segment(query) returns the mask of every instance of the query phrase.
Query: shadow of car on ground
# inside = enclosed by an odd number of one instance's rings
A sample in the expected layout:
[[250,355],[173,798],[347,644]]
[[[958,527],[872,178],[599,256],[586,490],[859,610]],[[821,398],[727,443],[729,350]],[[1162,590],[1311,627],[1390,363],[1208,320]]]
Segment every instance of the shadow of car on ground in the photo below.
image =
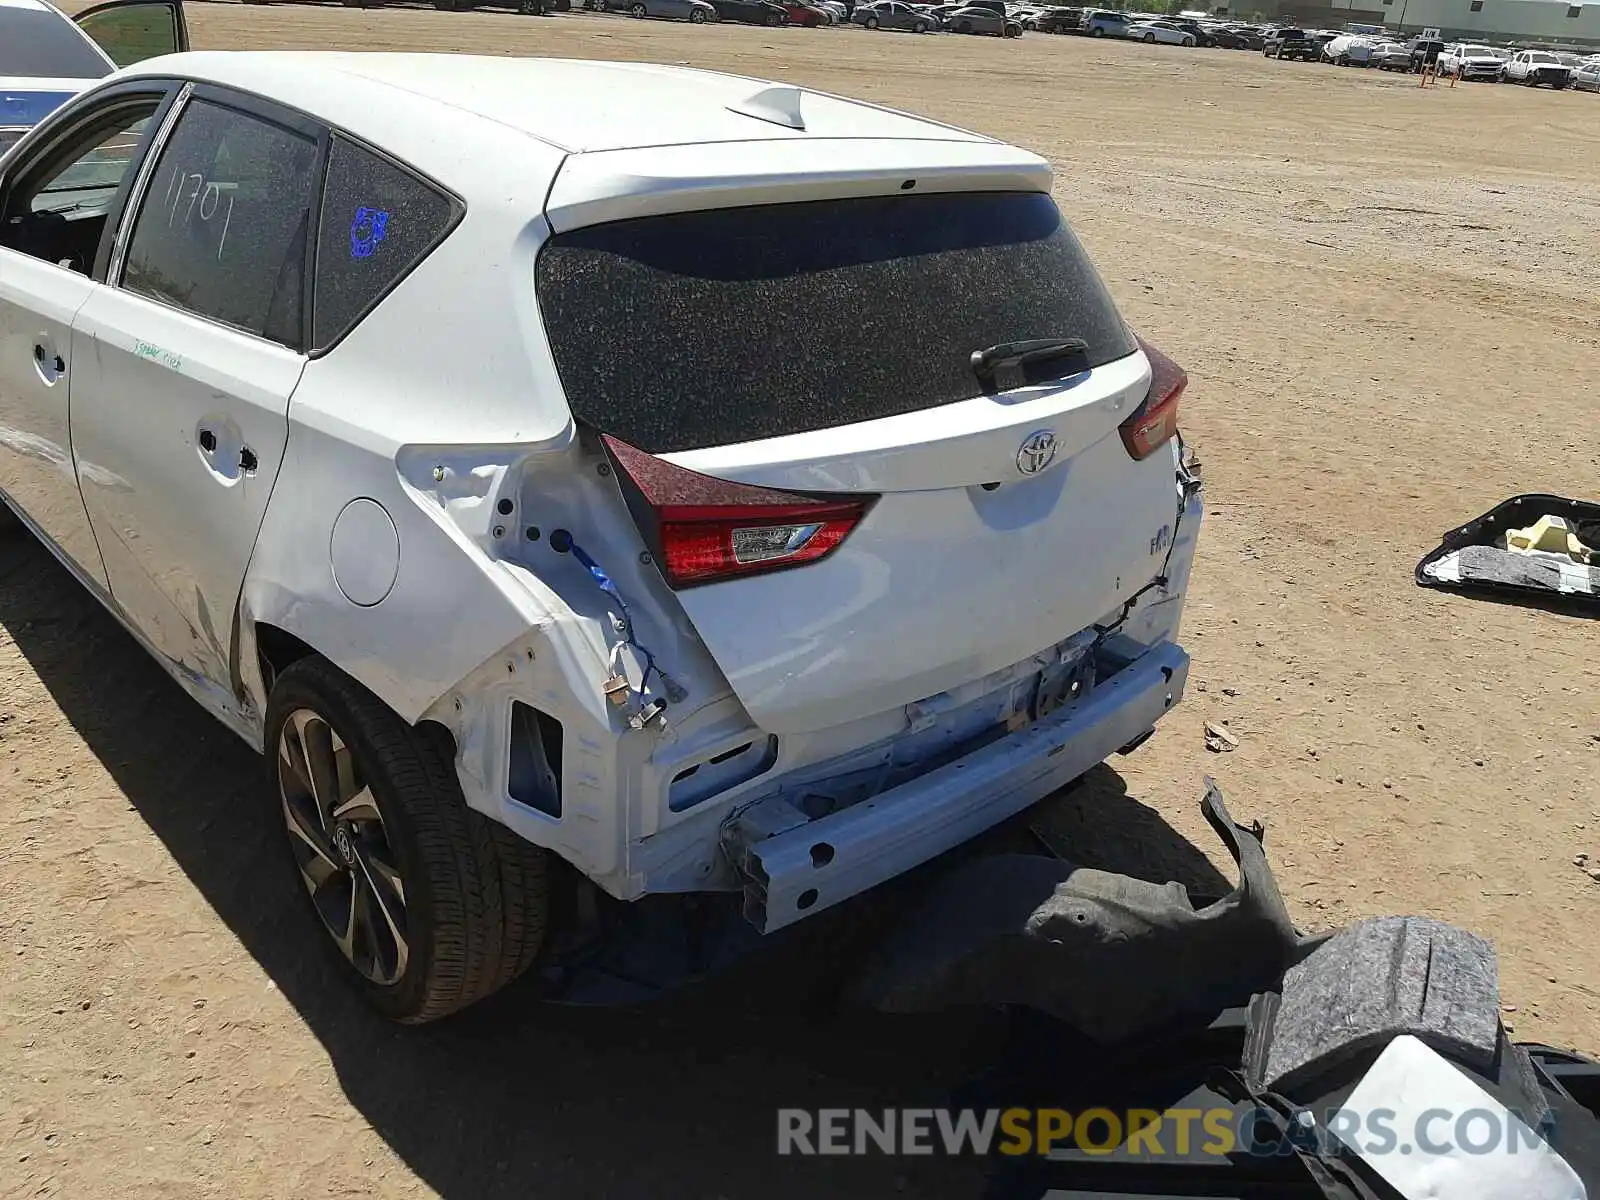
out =
[[[396,1028],[374,1017],[337,980],[285,856],[280,819],[259,758],[191,701],[26,531],[0,529],[0,623],[77,732],[208,904],[276,985],[328,1054],[348,1101],[420,1179],[448,1200],[477,1200],[505,1195],[815,1196],[820,1186],[840,1195],[972,1195],[978,1186],[978,1164],[934,1160],[776,1159],[776,1107],[868,1107],[945,1104],[1003,1039],[1005,1018],[992,1012],[893,1017],[814,1003],[841,964],[831,953],[875,898],[822,915],[719,976],[632,1009],[586,1009],[542,1003],[521,983],[454,1019],[424,1028]],[[1225,892],[1230,884],[1156,813],[1127,796],[1120,775],[1102,766],[1051,804],[1083,864],[1185,882],[1197,897]]]

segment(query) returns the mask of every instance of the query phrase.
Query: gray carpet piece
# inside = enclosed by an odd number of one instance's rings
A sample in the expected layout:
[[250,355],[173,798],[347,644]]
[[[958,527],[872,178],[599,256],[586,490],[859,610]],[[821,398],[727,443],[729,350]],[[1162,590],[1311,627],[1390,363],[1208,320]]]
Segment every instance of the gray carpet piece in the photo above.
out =
[[1470,545],[1423,567],[1424,572],[1434,578],[1450,582],[1486,582],[1508,584],[1557,592],[1600,593],[1600,569],[1554,559],[1517,553],[1487,545]]
[[1379,1049],[1399,1034],[1413,1034],[1446,1055],[1473,1066],[1486,1067],[1494,1060],[1499,1034],[1499,993],[1497,959],[1491,945],[1476,934],[1424,917],[1383,917],[1360,922],[1339,932],[1286,973],[1266,1055],[1264,1082],[1275,1091],[1285,1091],[1364,1051]]

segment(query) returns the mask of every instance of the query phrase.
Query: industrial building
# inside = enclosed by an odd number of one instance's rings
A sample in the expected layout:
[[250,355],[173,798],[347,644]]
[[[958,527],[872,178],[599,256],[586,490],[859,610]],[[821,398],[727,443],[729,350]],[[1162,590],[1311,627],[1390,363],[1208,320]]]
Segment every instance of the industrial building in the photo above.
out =
[[1471,40],[1527,46],[1600,46],[1600,3],[1569,3],[1565,0],[1276,0],[1230,0],[1230,14],[1244,18],[1258,9],[1268,18],[1294,21],[1315,28],[1341,29],[1348,22],[1382,24],[1397,35],[1413,36],[1428,28],[1437,28],[1447,40]]

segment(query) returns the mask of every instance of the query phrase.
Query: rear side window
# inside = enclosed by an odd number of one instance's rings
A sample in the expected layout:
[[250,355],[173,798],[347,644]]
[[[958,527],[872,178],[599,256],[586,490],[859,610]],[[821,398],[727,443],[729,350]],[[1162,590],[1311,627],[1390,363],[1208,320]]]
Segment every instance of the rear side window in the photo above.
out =
[[315,141],[268,121],[204,100],[188,104],[161,156],[131,235],[123,279],[124,288],[297,349],[301,347],[304,277],[318,153]]
[[401,165],[337,135],[331,145],[317,251],[312,344],[319,349],[330,347],[382,299],[453,227],[460,210],[455,200]]
[[972,352],[1019,338],[1084,338],[1091,366],[1132,354],[1134,345],[1105,288],[1049,196],[1037,193],[965,193],[859,198],[646,217],[557,234],[545,245],[537,264],[537,289],[546,331],[569,403],[578,417],[652,454],[736,443],[899,415],[982,395],[971,365]]

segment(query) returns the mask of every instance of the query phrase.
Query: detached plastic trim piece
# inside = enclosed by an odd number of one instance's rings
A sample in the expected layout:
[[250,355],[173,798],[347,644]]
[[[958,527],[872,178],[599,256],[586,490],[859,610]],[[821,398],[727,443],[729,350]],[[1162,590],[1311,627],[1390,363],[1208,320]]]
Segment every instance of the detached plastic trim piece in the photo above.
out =
[[1418,586],[1482,598],[1538,606],[1575,615],[1600,617],[1600,596],[1575,592],[1565,592],[1492,580],[1443,580],[1427,573],[1426,567],[1469,546],[1490,545],[1508,530],[1524,527],[1546,515],[1561,516],[1571,522],[1600,522],[1600,504],[1540,493],[1530,493],[1512,497],[1487,512],[1444,535],[1440,545],[1421,558],[1413,575]]

